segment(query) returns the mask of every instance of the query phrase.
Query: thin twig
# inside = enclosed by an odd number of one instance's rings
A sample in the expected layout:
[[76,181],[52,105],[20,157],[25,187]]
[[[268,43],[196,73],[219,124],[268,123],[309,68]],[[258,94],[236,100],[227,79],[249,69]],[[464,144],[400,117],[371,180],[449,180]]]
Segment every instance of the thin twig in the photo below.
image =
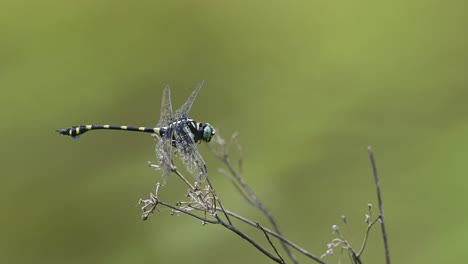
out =
[[213,194],[216,202],[217,201],[218,202],[226,218],[229,223],[229,225],[232,225],[232,223],[227,213],[226,212],[225,208],[224,208],[222,203],[219,197],[216,193],[214,188],[207,175],[206,179],[210,187],[210,191],[214,193]]
[[[232,135],[231,140],[226,143],[226,141],[220,137],[219,132],[215,139],[216,140],[220,148],[213,147],[209,147],[215,155],[217,157],[226,165],[232,176],[239,184],[243,190],[250,199],[254,206],[261,211],[267,218],[270,222],[277,233],[281,234],[279,227],[275,220],[271,214],[256,196],[254,192],[250,188],[243,179],[241,175],[235,170],[229,159],[228,149],[232,143],[235,143],[239,152],[240,158],[238,163],[240,172],[242,169],[242,149],[240,145],[237,140],[237,134],[235,133]],[[287,245],[281,242],[283,248],[291,260],[296,264],[298,263],[297,258],[295,257],[287,246]]]
[[351,254],[350,258],[352,259],[353,263],[358,264],[362,264],[362,263],[359,256],[358,257],[354,251],[349,251]]
[[271,240],[269,235],[261,225],[258,222],[256,223],[258,228],[261,229],[265,236],[267,240],[279,258],[281,259],[282,263],[285,263],[283,257],[282,259],[281,255],[276,248]]
[[205,218],[199,216],[195,214],[185,210],[182,210],[176,207],[164,202],[160,201],[158,201],[159,203],[160,204],[169,208],[173,210],[173,212],[177,213],[181,213],[186,214],[193,217],[198,219],[206,223],[215,224],[220,224],[219,221],[209,220]]
[[177,170],[177,167],[171,164],[171,170],[178,176],[188,185],[191,190],[195,189],[193,185],[180,173],[181,172]]
[[[289,240],[282,236],[277,233],[276,232],[262,226],[261,225],[261,229],[265,232],[284,242],[301,253],[305,255],[319,263],[323,264],[327,263],[315,256],[306,250],[295,244]],[[226,213],[235,218],[245,223],[254,227],[258,227],[259,224],[246,218],[239,215],[233,212],[226,210]],[[202,209],[198,208],[192,208],[195,210],[199,211],[203,211]]]
[[[224,208],[222,203],[219,197],[216,193],[214,187],[208,177],[209,176],[206,176],[206,180],[208,184],[210,187],[210,191],[212,192],[215,199],[217,201],[221,208],[224,213]],[[195,189],[190,183],[183,175],[173,164],[172,166],[172,171],[176,173],[191,189],[191,190],[195,190]],[[232,224],[230,218],[229,220],[229,216],[225,213],[225,216],[229,223],[230,224]]]
[[[307,251],[284,237],[280,234],[267,228],[263,227],[263,230],[269,234],[275,237],[286,244],[312,259],[319,263],[323,264],[327,263],[323,261],[323,260]],[[237,219],[254,227],[257,227],[256,223],[231,211],[227,211],[225,212]]]
[[381,194],[380,183],[378,175],[377,170],[376,164],[372,148],[370,145],[368,148],[368,152],[373,172],[375,182],[380,213],[379,216],[381,224],[383,238],[385,250],[386,260],[386,264],[390,264],[391,263],[390,259],[390,255],[388,241],[384,218],[383,204]]
[[379,219],[380,218],[376,218],[369,224],[365,232],[365,234],[363,242],[359,251],[356,255],[360,257],[364,250],[369,237],[370,231],[372,227]]
[[[236,171],[232,165],[227,155],[223,156],[223,161],[228,168],[231,173],[247,193],[256,206],[268,219],[272,225],[275,231],[282,237],[282,234],[276,221],[269,211],[258,198],[252,190],[243,179]],[[297,264],[299,263],[297,259],[287,246],[282,240],[281,245],[287,254],[293,262],[293,263]]]
[[[220,224],[228,229],[232,231],[247,241],[259,250],[264,254],[273,260],[278,263],[285,263],[282,260],[276,257],[271,253],[247,235],[232,225],[223,221],[217,214],[212,215],[217,220],[210,220],[199,216],[186,210],[182,210],[176,207],[162,201],[158,201],[158,204],[165,206],[171,209],[177,213],[182,213],[193,217],[200,220],[204,223],[216,224]],[[193,208],[194,210],[199,211],[204,211],[199,208]]]
[[[215,192],[214,187],[208,177],[206,179],[211,191],[213,194],[215,199],[221,207],[221,210],[224,214],[228,223],[224,222],[215,212],[213,215],[218,221],[209,220],[201,217],[188,211],[181,209],[161,201],[157,200],[157,203],[172,209],[174,212],[178,212],[183,213],[198,219],[206,223],[216,224],[220,224],[232,231],[246,240],[251,244],[258,249],[267,256],[276,262],[280,263],[284,263],[284,260],[276,257],[271,253],[247,235],[238,229],[233,225],[229,216],[226,211],[227,211],[223,206],[221,201],[219,197]],[[174,165],[171,170],[176,173],[192,190],[196,190],[177,169]],[[192,209],[199,210],[197,207]]]
[[232,231],[247,241],[271,259],[278,263],[284,263],[281,259],[276,257],[259,244],[256,242],[246,234],[241,231],[234,226],[225,222],[220,219],[218,215],[215,216],[219,223],[228,229]]
[[350,243],[345,238],[341,232],[340,232],[338,228],[337,229],[333,231],[339,236],[339,241],[344,244],[346,249],[348,249],[348,252],[352,255],[350,255],[352,259],[356,264],[358,260],[360,263],[359,256],[354,249]]
[[245,201],[253,206],[255,206],[254,202],[252,201],[251,201],[250,197],[245,194],[245,193],[239,185],[234,179],[232,176],[229,176],[228,172],[221,168],[219,168],[218,171],[226,177],[231,183],[239,193],[245,200]]

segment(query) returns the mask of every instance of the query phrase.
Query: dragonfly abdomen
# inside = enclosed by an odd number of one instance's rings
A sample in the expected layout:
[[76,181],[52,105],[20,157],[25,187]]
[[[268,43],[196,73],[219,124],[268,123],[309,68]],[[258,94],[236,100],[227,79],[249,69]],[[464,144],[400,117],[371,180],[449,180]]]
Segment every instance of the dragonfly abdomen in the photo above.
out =
[[74,138],[78,137],[84,133],[91,130],[105,129],[116,130],[120,130],[135,131],[149,133],[155,133],[160,134],[160,128],[146,127],[127,126],[113,125],[98,125],[94,124],[92,125],[86,125],[74,126],[67,128],[56,130],[56,132],[61,134],[64,135],[70,136]]

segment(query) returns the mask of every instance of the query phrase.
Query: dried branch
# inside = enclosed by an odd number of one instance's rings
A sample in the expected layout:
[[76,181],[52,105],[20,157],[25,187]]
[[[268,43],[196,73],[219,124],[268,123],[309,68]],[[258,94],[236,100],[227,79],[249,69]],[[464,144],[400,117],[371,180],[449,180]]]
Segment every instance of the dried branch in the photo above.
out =
[[230,226],[232,223],[227,213],[226,213],[220,198],[219,197],[216,193],[214,188],[207,175],[207,179],[206,179],[215,198],[215,199],[219,204],[221,208],[221,209],[225,216]]
[[[337,225],[333,225],[333,233],[339,237],[334,239],[333,239],[331,243],[327,244],[327,249],[326,253],[321,256],[321,258],[328,255],[332,255],[335,247],[341,246],[341,252],[346,249],[348,252],[352,262],[357,264],[361,264],[361,257],[365,249],[366,245],[368,241],[370,231],[375,224],[379,221],[381,224],[386,256],[386,263],[390,264],[390,256],[388,248],[388,241],[385,229],[385,223],[383,217],[383,206],[380,187],[379,177],[378,177],[376,165],[372,149],[369,145],[368,151],[373,171],[377,193],[378,200],[379,206],[379,214],[376,218],[372,220],[372,205],[368,203],[368,214],[365,215],[365,221],[367,225],[362,243],[360,248],[357,252],[339,230],[339,228]],[[342,216],[342,219],[345,224],[347,224],[346,216]]]
[[[227,145],[224,140],[220,137],[218,133],[215,137],[215,142],[222,148],[217,151],[212,148],[213,153],[225,164],[231,174],[237,182],[246,193],[256,208],[260,210],[267,218],[277,233],[282,236],[280,229],[276,221],[267,208],[263,204],[253,191],[247,184],[244,180],[242,176],[235,170],[229,158],[228,151],[230,143],[235,143],[239,151],[241,156],[238,163],[240,168],[242,168],[242,154],[240,145],[237,140],[237,134],[234,134],[231,138],[230,142]],[[297,259],[285,243],[281,240],[281,245],[289,257],[295,264],[299,263]]]
[[[372,221],[370,223],[368,220],[368,225],[366,229],[365,234],[363,241],[363,242],[360,249],[356,255],[359,256],[362,254],[365,248],[366,244],[368,240],[369,234],[372,227],[379,219],[379,216]],[[370,217],[369,218],[370,220]]]
[[371,146],[368,147],[368,152],[373,172],[375,182],[377,195],[378,200],[379,210],[380,211],[379,216],[381,224],[382,233],[384,244],[386,260],[386,264],[391,264],[390,257],[389,247],[387,235],[384,218],[383,204],[380,186],[379,176],[378,175],[377,168],[374,156],[373,151]]
[[218,171],[219,172],[225,176],[231,183],[238,192],[242,197],[245,201],[253,206],[255,206],[255,204],[253,202],[241,188],[233,178],[228,173],[228,172],[221,168],[219,168]]
[[[324,264],[326,263],[321,259],[307,251],[281,235],[267,228],[263,227],[262,228],[264,231],[290,246],[306,256],[307,256],[312,259],[319,263]],[[233,212],[229,211],[227,211],[227,213],[235,218],[240,220],[243,222],[255,227],[258,224]]]
[[[292,262],[298,263],[297,259],[292,252],[290,248],[294,249],[318,263],[324,264],[326,263],[322,258],[327,255],[332,255],[335,248],[340,247],[342,253],[345,249],[349,253],[350,261],[356,264],[362,263],[360,258],[364,251],[368,241],[370,231],[377,221],[381,221],[387,256],[387,264],[389,263],[388,247],[383,218],[383,210],[380,187],[376,167],[371,148],[369,146],[369,152],[376,182],[380,213],[376,218],[372,220],[371,204],[368,208],[368,213],[365,220],[367,225],[360,249],[357,252],[339,230],[337,225],[333,225],[333,231],[337,236],[327,246],[329,250],[319,258],[285,238],[281,233],[278,225],[272,215],[244,180],[241,174],[242,168],[242,150],[234,134],[227,145],[218,133],[214,140],[218,147],[210,147],[213,153],[223,162],[227,169],[219,171],[228,178],[236,189],[246,201],[261,211],[272,225],[273,230],[268,229],[259,223],[246,218],[226,209],[223,204],[212,183],[208,177],[204,189],[196,182],[192,183],[184,177],[182,173],[172,164],[171,169],[189,188],[185,196],[190,200],[186,201],[179,201],[176,205],[172,205],[159,199],[160,183],[156,185],[155,193],[150,193],[150,199],[140,199],[139,204],[143,204],[141,208],[143,212],[141,219],[145,220],[161,206],[171,209],[171,214],[184,214],[199,220],[204,224],[220,225],[228,229],[248,242],[269,258],[277,263],[286,263],[270,237],[277,238]],[[273,252],[268,250],[235,225],[238,220],[262,231]],[[228,155],[228,147],[234,142],[240,153],[240,158],[238,162],[239,170],[235,169]],[[343,223],[347,224],[346,216],[342,216]],[[149,164],[158,169],[158,165]],[[224,218],[220,217],[219,212],[221,212]]]
[[241,237],[246,240],[264,254],[274,261],[278,263],[284,263],[284,261],[280,258],[276,257],[271,253],[266,250],[266,249],[256,242],[246,234],[238,229],[236,227],[221,220],[219,217],[215,216],[218,220],[220,224],[232,231]]
[[282,262],[280,263],[285,263],[283,257],[282,259],[281,255],[276,248],[271,240],[269,235],[261,225],[257,222],[256,224],[259,229],[263,232],[267,240],[277,255],[278,255]]
[[[236,227],[230,223],[223,221],[215,211],[211,211],[213,208],[211,203],[207,202],[212,199],[204,199],[209,196],[203,196],[199,189],[191,190],[189,195],[193,201],[196,201],[196,204],[188,202],[187,203],[179,202],[177,206],[174,206],[158,199],[159,194],[158,194],[160,185],[159,182],[156,186],[155,194],[150,193],[150,199],[140,199],[138,204],[145,204],[142,206],[143,214],[143,220],[146,220],[149,214],[154,212],[158,205],[160,205],[171,209],[171,214],[181,213],[195,218],[201,220],[203,224],[220,224],[241,237],[251,244],[272,260],[278,263],[284,263],[281,257],[277,257],[262,246],[245,233],[241,231]],[[211,210],[210,216],[214,217],[215,220],[211,220],[201,216],[191,212],[192,210],[206,212]],[[147,211],[147,207],[151,207],[151,209]]]

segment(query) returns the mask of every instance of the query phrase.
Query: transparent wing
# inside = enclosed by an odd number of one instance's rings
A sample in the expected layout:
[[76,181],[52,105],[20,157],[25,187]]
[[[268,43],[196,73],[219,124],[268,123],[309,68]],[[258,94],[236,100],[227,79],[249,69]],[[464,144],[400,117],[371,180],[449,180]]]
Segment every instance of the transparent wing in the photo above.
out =
[[190,110],[195,99],[197,95],[204,83],[204,81],[201,81],[195,90],[183,105],[175,112],[174,118],[177,119],[187,116],[187,115]]
[[163,184],[165,185],[169,176],[171,172],[172,162],[172,135],[173,131],[170,127],[164,136],[159,139],[156,145],[156,157],[158,161],[158,164],[162,174]]
[[207,168],[205,162],[202,157],[197,148],[192,135],[188,126],[182,123],[181,125],[177,127],[174,134],[176,143],[176,147],[179,157],[183,163],[187,170],[197,181],[202,182],[206,180],[207,174]]
[[171,97],[170,88],[168,84],[164,89],[163,92],[161,104],[160,115],[160,119],[156,126],[157,127],[162,127],[167,126],[170,122],[172,118],[172,110]]

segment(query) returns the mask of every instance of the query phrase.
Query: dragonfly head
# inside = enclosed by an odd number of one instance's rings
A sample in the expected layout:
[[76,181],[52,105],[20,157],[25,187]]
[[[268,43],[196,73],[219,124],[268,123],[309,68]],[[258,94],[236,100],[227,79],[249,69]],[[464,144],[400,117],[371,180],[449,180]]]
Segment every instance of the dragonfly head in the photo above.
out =
[[203,133],[203,137],[202,139],[207,142],[210,142],[212,138],[215,134],[215,130],[213,126],[208,123],[205,123],[202,127]]

